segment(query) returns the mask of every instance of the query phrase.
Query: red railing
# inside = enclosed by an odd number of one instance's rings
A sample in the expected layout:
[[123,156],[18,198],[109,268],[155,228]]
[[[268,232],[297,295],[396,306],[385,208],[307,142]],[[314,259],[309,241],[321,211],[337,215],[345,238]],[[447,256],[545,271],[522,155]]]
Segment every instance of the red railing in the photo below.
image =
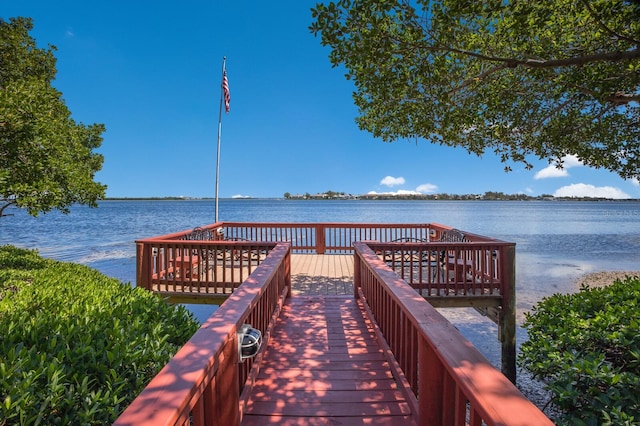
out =
[[214,240],[183,240],[162,237],[137,241],[137,286],[168,295],[211,295],[230,294],[251,274],[266,257],[270,250],[275,246],[275,242],[226,241]]
[[299,253],[315,253],[319,254],[332,253],[352,253],[354,242],[363,240],[392,241],[404,238],[412,238],[426,240],[430,238],[429,234],[430,230],[429,224],[368,224],[346,223],[317,223],[297,224],[275,223],[246,223],[224,222],[222,225],[225,235],[231,238],[236,238],[260,241],[291,241],[294,252]]
[[537,407],[524,397],[512,383],[489,363],[475,347],[463,337],[453,325],[390,268],[384,262],[378,254],[364,243],[355,243],[354,264],[354,286],[356,295],[363,303],[393,358],[396,377],[400,383],[406,383],[407,400],[412,401],[414,413],[418,413],[420,424],[431,425],[549,425],[553,424]]
[[258,371],[262,349],[254,360],[248,359],[239,364],[237,330],[244,324],[249,324],[263,332],[263,348],[267,344],[285,298],[290,294],[290,256],[291,248],[289,243],[279,243],[272,248],[269,255],[202,326],[186,344],[127,408],[114,424],[120,426],[192,425],[196,426],[215,425],[235,425],[241,421],[243,409]]
[[173,302],[190,303],[222,303],[260,263],[276,241],[288,241],[295,253],[351,253],[355,241],[376,240],[375,249],[396,272],[433,305],[453,307],[473,306],[498,324],[502,355],[502,370],[514,383],[516,378],[515,357],[516,346],[515,323],[515,244],[456,230],[441,224],[432,224],[264,223],[220,222],[198,228],[154,238],[137,241],[137,285],[163,295]]
[[[366,240],[384,242],[430,242],[439,240],[442,232],[452,228],[437,224],[365,224],[331,223],[300,224],[220,222],[194,229],[137,241],[137,264],[136,277],[137,287],[170,293],[229,293],[243,281],[267,254],[271,243],[283,241],[290,242],[294,253],[352,253],[354,242]],[[494,240],[466,233],[467,241],[490,242]]]
[[382,257],[386,264],[423,296],[432,298],[454,296],[499,296],[505,293],[509,277],[504,277],[500,266],[508,260],[505,249],[515,244],[505,242],[431,242],[419,243],[409,242],[387,243],[369,242],[369,247]]
[[[448,295],[454,300],[483,297],[492,298],[508,316],[502,316],[503,368],[506,354],[511,354],[505,374],[515,381],[513,360],[515,341],[514,322],[515,248],[513,244],[465,233],[463,242],[441,238],[451,228],[440,225],[276,224],[218,223],[207,227],[138,242],[138,265],[148,275],[148,284],[172,274],[170,282],[193,281],[201,268],[209,271],[218,254],[225,253],[225,267],[257,258],[254,272],[217,311],[124,413],[116,424],[238,424],[259,364],[260,354],[255,362],[237,363],[237,328],[244,323],[251,323],[265,332],[266,341],[290,284],[290,253],[294,247],[303,252],[325,253],[355,250],[354,289],[387,345],[399,383],[405,383],[406,394],[422,424],[488,425],[551,424],[545,416],[538,410],[426,301],[420,293],[435,297]],[[289,239],[287,245],[245,241],[250,239],[276,240]],[[384,242],[359,243],[369,238]]]
[[236,241],[257,241],[268,242],[286,241],[291,242],[293,253],[314,253],[318,254],[333,253],[351,253],[353,249],[353,242],[367,240],[373,240],[385,242],[405,240],[427,241],[437,236],[438,230],[451,229],[443,225],[433,224],[391,224],[325,223],[299,223],[219,222],[191,230],[170,234],[156,238],[165,240],[170,239],[190,239],[189,235],[195,231],[202,239],[212,239]]
[[266,256],[274,243],[284,241],[290,242],[294,253],[349,253],[353,251],[353,242],[362,240],[391,241],[428,241],[448,227],[435,224],[364,224],[328,223],[302,224],[219,222],[194,229],[136,241],[137,253],[136,282],[137,286],[171,297],[213,297],[230,294],[244,281]]

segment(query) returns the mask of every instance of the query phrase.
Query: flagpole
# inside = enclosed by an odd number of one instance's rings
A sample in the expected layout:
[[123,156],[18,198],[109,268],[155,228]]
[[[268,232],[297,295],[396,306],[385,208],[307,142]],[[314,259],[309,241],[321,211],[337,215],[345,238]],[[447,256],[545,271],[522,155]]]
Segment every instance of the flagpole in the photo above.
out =
[[[224,97],[224,89],[221,85],[221,90],[219,110],[219,119],[217,139],[217,153],[216,160],[215,183],[215,223],[217,223],[219,219],[218,211],[219,191],[219,175],[220,155],[221,137],[222,117],[222,113]],[[224,83],[224,76],[226,69],[226,57],[224,55],[222,65],[222,78],[221,82]]]

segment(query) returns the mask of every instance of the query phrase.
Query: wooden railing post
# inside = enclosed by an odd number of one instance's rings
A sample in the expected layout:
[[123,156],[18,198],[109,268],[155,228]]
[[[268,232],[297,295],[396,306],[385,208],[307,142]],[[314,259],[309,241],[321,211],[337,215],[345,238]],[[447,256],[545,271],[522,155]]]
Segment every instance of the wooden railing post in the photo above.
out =
[[359,289],[361,286],[361,261],[360,256],[357,250],[354,250],[354,275],[353,279],[354,287],[354,295],[355,299],[359,299]]
[[443,417],[443,406],[441,398],[441,393],[443,385],[443,369],[433,349],[424,338],[420,338],[418,350],[419,375],[418,380],[418,395],[419,417],[419,424],[428,425],[441,425]]
[[141,287],[147,290],[151,290],[150,282],[151,270],[150,272],[151,258],[151,253],[149,249],[145,243],[140,242],[136,242],[136,286]]
[[325,232],[325,225],[323,224],[319,224],[317,225],[316,226],[316,250],[317,254],[324,254],[326,249]]
[[237,345],[237,333],[236,339],[232,339],[228,342],[223,352],[224,362],[220,369],[220,373],[216,379],[216,383],[214,393],[215,403],[215,415],[211,418],[206,420],[215,426],[240,425],[240,394],[238,354]]
[[290,298],[292,294],[291,275],[291,251],[290,247],[285,258],[285,267],[284,271],[285,277],[285,282],[284,284],[287,288],[286,298]]
[[502,306],[499,323],[501,342],[501,371],[512,383],[516,384],[516,298],[515,245],[511,245],[502,247],[501,265],[502,269],[501,274],[503,282],[502,295]]

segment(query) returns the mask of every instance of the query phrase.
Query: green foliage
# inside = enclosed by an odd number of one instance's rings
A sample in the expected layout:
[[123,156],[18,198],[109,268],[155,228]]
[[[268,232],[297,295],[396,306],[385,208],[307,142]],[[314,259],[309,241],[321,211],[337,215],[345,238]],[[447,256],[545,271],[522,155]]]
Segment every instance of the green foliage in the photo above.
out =
[[640,277],[629,278],[603,288],[583,288],[579,293],[566,295],[558,294],[545,298],[526,314],[524,325],[528,331],[529,339],[522,344],[519,362],[536,377],[544,380],[553,395],[553,401],[564,413],[561,420],[562,424],[593,425],[611,425],[638,424],[640,417],[640,320],[638,316],[640,309]]
[[0,425],[73,424],[110,424],[138,394],[199,327],[191,313],[181,306],[171,306],[149,292],[121,283],[85,266],[42,259],[35,252],[7,246],[0,248],[0,368]]
[[26,18],[15,18],[8,21],[0,20],[0,204],[0,218],[5,207],[12,204],[25,209],[33,216],[56,209],[66,213],[69,206],[75,203],[96,206],[96,201],[104,197],[106,187],[94,181],[94,174],[102,168],[103,156],[94,152],[102,143],[101,135],[105,129],[102,124],[83,125],[74,121],[62,98],[62,94],[50,85],[56,74],[54,48],[40,49],[28,32],[33,28],[32,21]]
[[560,164],[564,156],[575,155],[586,165],[612,170],[624,178],[640,177],[640,6],[625,0],[488,1],[446,0],[437,1],[373,0],[358,1],[342,0],[315,5],[310,32],[321,36],[321,43],[332,48],[329,57],[334,66],[343,65],[356,87],[354,99],[360,113],[358,126],[387,142],[402,138],[420,138],[445,145],[462,147],[477,155],[493,150],[504,162],[515,161],[531,166],[529,158],[536,157]]

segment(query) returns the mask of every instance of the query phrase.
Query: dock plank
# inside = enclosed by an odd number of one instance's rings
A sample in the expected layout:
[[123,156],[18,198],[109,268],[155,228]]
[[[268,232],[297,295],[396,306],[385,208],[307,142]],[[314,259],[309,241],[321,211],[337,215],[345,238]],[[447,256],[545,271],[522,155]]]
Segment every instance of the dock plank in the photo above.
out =
[[291,259],[292,295],[353,295],[353,255],[328,254],[324,255],[292,254]]
[[[262,425],[269,424],[292,425],[340,424],[351,425],[371,424],[392,425],[416,424],[410,409],[390,370],[388,360],[377,340],[373,328],[353,296],[339,296],[326,293],[326,295],[293,295],[284,307],[261,363],[260,369],[244,412],[243,425]],[[341,267],[333,268],[320,260],[313,268],[322,273],[333,273],[336,277],[342,274]],[[317,286],[314,291],[330,292],[335,290]]]

